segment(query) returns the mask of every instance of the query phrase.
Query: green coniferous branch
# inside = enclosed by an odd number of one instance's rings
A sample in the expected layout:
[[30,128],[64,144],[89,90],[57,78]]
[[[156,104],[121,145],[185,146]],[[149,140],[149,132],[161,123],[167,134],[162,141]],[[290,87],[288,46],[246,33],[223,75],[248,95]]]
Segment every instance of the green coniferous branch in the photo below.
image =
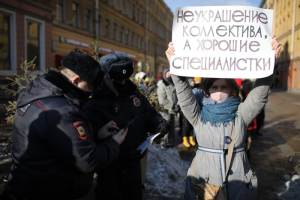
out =
[[[28,69],[34,69],[36,65],[34,63],[36,57],[31,61],[29,62],[26,60],[21,63],[20,67],[23,72],[23,74],[21,75],[15,75],[15,77],[14,78],[6,77],[6,79],[11,81],[12,82],[8,83],[8,86],[17,86],[17,90],[12,90],[8,88],[2,88],[3,90],[9,94],[11,94],[14,96],[15,96],[21,92],[21,90],[25,89],[28,85],[31,82],[38,77],[36,76],[38,75],[30,75],[31,72],[28,71]],[[10,100],[6,106],[4,103],[3,107],[4,106],[6,110],[6,123],[9,124],[13,124],[13,120],[14,114],[17,108],[16,105],[17,105],[16,101],[11,102]]]
[[[286,157],[288,158],[286,158],[289,162],[293,162],[292,161],[295,155],[296,157],[298,155],[299,157],[300,153],[300,152],[296,152],[292,154]],[[295,168],[294,166],[295,171],[291,173],[293,174],[298,173],[296,172],[300,173],[300,164],[298,164]]]
[[92,51],[88,52],[84,51],[81,49],[78,48],[75,50],[84,54],[87,54],[94,58],[96,61],[100,63],[100,56],[98,50],[99,52],[100,42],[101,41],[93,41],[91,47],[92,45]]
[[23,74],[21,75],[15,75],[15,77],[14,78],[6,77],[6,79],[11,81],[11,83],[8,83],[8,86],[13,86],[17,85],[18,87],[17,91],[6,88],[1,88],[9,94],[11,94],[14,96],[15,96],[20,93],[20,91],[26,88],[28,84],[36,78],[37,78],[37,75],[30,75],[31,72],[28,71],[29,67],[30,68],[34,69],[36,65],[35,66],[34,62],[36,58],[35,56],[34,59],[32,61],[28,62],[27,60],[23,61],[22,62],[20,67],[23,72]]
[[100,41],[93,41],[92,44],[93,49],[92,53],[93,55],[92,56],[96,61],[100,63],[100,57],[99,53]]

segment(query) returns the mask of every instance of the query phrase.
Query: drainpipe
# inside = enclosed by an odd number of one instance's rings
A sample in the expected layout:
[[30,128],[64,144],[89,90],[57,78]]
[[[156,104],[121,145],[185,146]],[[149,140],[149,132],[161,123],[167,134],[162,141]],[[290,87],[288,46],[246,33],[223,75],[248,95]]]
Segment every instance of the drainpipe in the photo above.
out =
[[146,10],[145,15],[145,35],[144,39],[145,37],[144,48],[144,65],[142,67],[142,71],[146,72],[147,62],[147,58],[148,42],[148,0],[146,0],[146,4],[145,6]]
[[293,9],[293,13],[292,28],[291,42],[291,46],[290,63],[290,85],[289,90],[291,93],[292,86],[293,68],[293,64],[294,50],[294,46],[295,24],[295,14],[296,4],[296,0],[292,0],[294,1]]
[[97,0],[95,0],[95,40],[98,41],[98,33],[99,35],[98,30],[98,7],[99,1]]

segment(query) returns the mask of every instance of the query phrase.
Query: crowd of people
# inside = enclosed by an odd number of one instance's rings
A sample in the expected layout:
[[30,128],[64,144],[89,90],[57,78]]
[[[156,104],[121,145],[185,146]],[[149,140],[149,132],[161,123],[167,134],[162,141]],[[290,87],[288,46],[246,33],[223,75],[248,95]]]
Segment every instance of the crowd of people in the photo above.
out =
[[[133,62],[127,55],[119,53],[111,54],[100,58],[100,64],[89,55],[76,52],[71,52],[62,59],[59,71],[50,70],[30,83],[19,95],[13,126],[12,168],[5,191],[0,197],[2,199],[20,200],[51,199],[75,199],[85,196],[91,189],[95,172],[98,176],[95,191],[95,199],[125,200],[130,199],[141,200],[143,187],[141,161],[148,151],[141,152],[138,148],[150,134],[160,133],[158,137],[161,147],[165,148],[173,145],[175,133],[175,116],[178,115],[184,147],[195,146],[196,155],[188,171],[185,190],[185,199],[205,199],[207,195],[217,196],[222,195],[228,199],[255,199],[257,191],[257,177],[251,170],[247,156],[250,156],[251,138],[250,131],[259,130],[262,125],[259,115],[264,108],[277,67],[274,67],[274,73],[268,77],[257,79],[253,87],[252,81],[217,78],[191,78],[172,75],[169,69],[165,69],[153,90],[157,93],[159,103],[163,106],[163,111],[158,113],[130,79],[134,72]],[[151,79],[143,71],[134,75],[143,89],[147,90],[146,83]],[[271,46],[277,58],[281,46],[273,35]],[[175,50],[171,42],[166,53],[169,62]]]

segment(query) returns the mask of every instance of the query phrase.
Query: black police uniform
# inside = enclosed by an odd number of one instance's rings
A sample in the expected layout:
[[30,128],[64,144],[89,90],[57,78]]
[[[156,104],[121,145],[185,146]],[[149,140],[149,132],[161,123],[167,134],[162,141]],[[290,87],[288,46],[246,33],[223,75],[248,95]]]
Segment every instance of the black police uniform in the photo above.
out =
[[[95,189],[97,199],[106,199],[115,200],[124,199],[137,200],[142,199],[142,193],[141,170],[140,161],[141,157],[135,159],[130,156],[147,137],[147,132],[155,133],[157,125],[163,121],[163,119],[149,103],[147,99],[139,92],[136,85],[132,82],[129,79],[124,94],[118,97],[107,85],[105,81],[103,80],[100,88],[94,89],[92,93],[92,98],[86,102],[83,108],[86,112],[94,129],[95,130],[112,120],[117,123],[119,128],[124,128],[133,118],[137,116],[136,120],[129,126],[127,135],[123,143],[121,144],[120,155],[115,162],[105,169],[101,171],[97,171],[99,179],[98,180],[96,190]],[[98,140],[96,143],[101,144],[102,141]]]
[[93,178],[93,173],[95,169],[99,170],[109,164],[118,156],[120,145],[113,139],[109,139],[96,146],[93,140],[93,133],[86,116],[80,106],[81,98],[89,94],[72,85],[64,75],[50,69],[43,77],[41,76],[36,79],[21,93],[17,103],[17,110],[14,119],[12,154],[12,171],[10,175],[9,192],[14,198],[23,199],[65,199],[63,200],[79,198],[87,194],[91,189]]

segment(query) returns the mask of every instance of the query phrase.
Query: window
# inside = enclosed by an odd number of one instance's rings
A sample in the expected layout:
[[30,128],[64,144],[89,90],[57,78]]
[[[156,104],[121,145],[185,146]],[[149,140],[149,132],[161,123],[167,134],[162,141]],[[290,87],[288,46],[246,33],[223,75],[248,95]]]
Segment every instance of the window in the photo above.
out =
[[132,8],[132,18],[134,21],[136,17],[135,14],[135,5],[133,3]]
[[86,9],[86,17],[85,15],[86,29],[87,31],[91,31],[91,25],[92,27],[91,22],[92,24],[91,19],[91,11],[88,9]]
[[132,46],[135,47],[135,33],[132,33]]
[[62,0],[56,0],[56,20],[60,22],[64,22],[64,1]]
[[140,49],[140,37],[141,36],[137,35],[137,48]]
[[105,35],[108,39],[110,35],[110,20],[108,19],[106,19],[105,24]]
[[102,16],[100,15],[98,15],[98,35],[102,35]]
[[118,26],[115,22],[114,25],[114,40],[118,41]]
[[121,0],[121,10],[124,15],[125,13],[125,0]]
[[141,22],[142,27],[144,24],[144,19],[145,21],[144,17],[145,19],[144,12],[142,12],[141,17],[141,19],[142,17]]
[[137,20],[139,24],[140,22],[140,9],[138,7],[137,12]]
[[72,25],[75,27],[79,27],[79,8],[78,4],[74,3],[72,5]]
[[0,65],[1,75],[4,76],[13,76],[15,75],[15,71],[11,71],[16,69],[16,61],[17,57],[16,52],[16,13],[12,11],[4,9],[0,7],[0,35],[1,33],[0,40],[1,38],[0,47]]
[[144,39],[145,38],[141,37],[141,49],[144,50]]
[[10,16],[9,14],[5,14],[0,12],[0,31],[1,35],[0,52],[0,70],[9,70],[11,65],[11,60],[10,55],[11,51],[11,47],[10,42],[11,44],[10,29],[11,29],[10,24]]
[[126,33],[127,37],[127,45],[130,45],[130,31],[128,29]]
[[[36,56],[36,60],[35,61],[36,65],[35,70],[38,69],[39,69],[40,66],[38,65],[40,57],[40,50],[39,52],[40,46],[40,38],[39,32],[40,26],[38,23],[30,21],[27,21],[26,24],[26,44],[27,56],[26,60],[30,61],[34,59],[35,55]],[[28,70],[33,70],[32,68]]]
[[35,56],[36,58],[34,63],[36,64],[36,65],[34,69],[33,68],[29,68],[29,70],[40,70],[44,69],[45,65],[45,47],[44,49],[45,41],[45,22],[31,17],[26,16],[24,17],[25,21],[25,25],[24,30],[25,28],[25,59],[29,61],[33,60]]
[[114,0],[114,5],[115,9],[118,9],[119,5],[118,7],[119,0]]
[[124,43],[125,41],[125,37],[124,34],[125,36],[124,31],[124,27],[121,27],[121,42]]
[[151,52],[151,41],[149,39],[148,44],[148,52]]
[[129,0],[127,2],[127,14],[129,18],[130,16],[130,4]]

